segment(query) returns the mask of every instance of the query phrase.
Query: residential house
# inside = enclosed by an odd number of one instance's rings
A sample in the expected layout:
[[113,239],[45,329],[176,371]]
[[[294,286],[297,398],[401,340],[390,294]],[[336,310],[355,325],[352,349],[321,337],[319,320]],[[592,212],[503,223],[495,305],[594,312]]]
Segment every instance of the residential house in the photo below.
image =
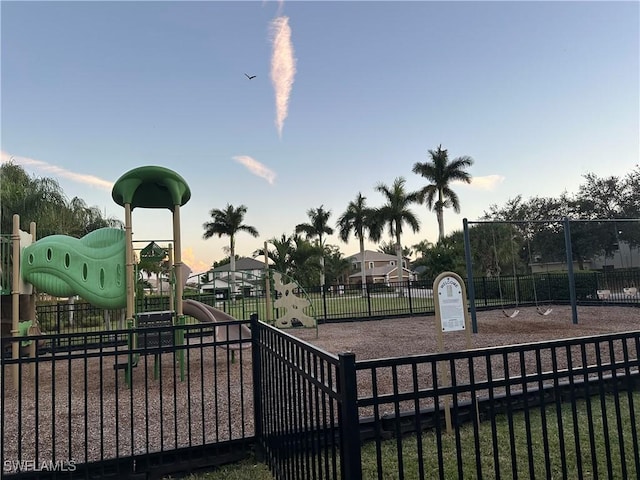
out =
[[232,284],[234,289],[234,294],[241,294],[245,296],[253,296],[261,294],[264,287],[263,281],[264,267],[264,262],[259,261],[249,257],[239,257],[235,263],[235,273],[231,275],[230,264],[226,264],[215,268],[204,273],[200,274],[200,280],[199,289],[201,293],[210,293],[215,292],[217,297],[224,298],[228,298]]
[[[360,285],[362,280],[361,273],[361,266],[364,261],[365,271],[366,283],[381,283],[387,285],[398,281],[397,256],[369,250],[364,250],[364,259],[360,252],[346,258],[351,264],[351,271],[348,278],[349,285]],[[402,272],[402,280],[416,280],[416,274],[408,267],[409,261],[407,257],[403,258]]]

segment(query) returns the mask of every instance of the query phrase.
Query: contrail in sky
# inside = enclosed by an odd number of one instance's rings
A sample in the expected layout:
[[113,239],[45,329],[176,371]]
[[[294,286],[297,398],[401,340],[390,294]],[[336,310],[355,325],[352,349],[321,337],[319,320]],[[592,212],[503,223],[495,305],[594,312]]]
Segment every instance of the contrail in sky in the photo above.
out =
[[293,45],[291,39],[291,29],[289,25],[289,18],[285,16],[280,16],[271,21],[270,27],[272,39],[271,80],[275,91],[276,113],[276,124],[279,136],[282,137],[282,132],[284,121],[288,114],[288,109],[289,99],[294,81],[296,70]]
[[243,165],[253,174],[257,176],[265,179],[269,184],[273,185],[276,177],[276,173],[261,163],[249,156],[244,155],[240,156],[236,156],[232,157],[235,161]]
[[11,155],[3,151],[0,154],[0,162],[3,163],[12,161],[14,164],[29,166],[37,170],[41,170],[59,177],[66,178],[75,182],[94,187],[104,190],[111,191],[113,187],[114,183],[97,177],[92,175],[76,173],[57,166],[46,163],[46,162],[25,157]]

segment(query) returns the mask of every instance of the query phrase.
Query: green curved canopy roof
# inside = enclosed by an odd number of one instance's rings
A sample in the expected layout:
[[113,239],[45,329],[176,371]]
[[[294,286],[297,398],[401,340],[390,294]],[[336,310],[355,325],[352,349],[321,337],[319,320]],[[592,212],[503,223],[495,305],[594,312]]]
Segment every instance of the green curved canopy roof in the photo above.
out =
[[173,211],[176,205],[182,206],[187,203],[191,195],[189,186],[181,176],[172,170],[158,166],[143,166],[131,170],[120,177],[113,186],[112,197],[115,202],[120,205],[130,204],[132,209],[137,207],[144,208],[165,208]]

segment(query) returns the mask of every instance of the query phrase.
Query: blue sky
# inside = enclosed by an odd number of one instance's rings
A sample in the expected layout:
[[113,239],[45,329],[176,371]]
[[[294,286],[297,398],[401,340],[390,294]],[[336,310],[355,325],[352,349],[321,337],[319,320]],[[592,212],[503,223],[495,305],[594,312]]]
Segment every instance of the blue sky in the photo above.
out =
[[[203,223],[209,220],[209,209],[244,204],[248,209],[245,221],[259,230],[259,239],[240,233],[237,238],[237,254],[249,255],[271,237],[292,233],[296,224],[308,221],[307,210],[322,205],[332,211],[332,224],[361,191],[373,207],[384,203],[374,186],[404,176],[410,191],[424,186],[425,180],[411,172],[414,163],[428,161],[428,151],[442,144],[452,158],[465,154],[474,158],[472,185],[455,185],[462,212],[445,211],[445,230],[461,229],[463,216],[475,220],[492,204],[500,205],[519,194],[526,198],[576,192],[586,173],[623,176],[640,162],[640,2],[7,2],[1,4],[1,108],[2,162],[12,158],[31,174],[57,178],[68,197],[76,196],[121,219],[125,211],[111,200],[111,185],[125,172],[141,165],[160,165],[175,170],[187,180],[193,196],[181,211],[184,259],[197,271],[224,257],[228,238],[203,240]],[[134,210],[134,239],[170,239],[170,211]],[[420,234],[404,234],[403,245],[437,239],[436,215],[421,204],[412,208],[422,222]],[[341,243],[335,235],[328,239],[347,255],[358,252],[357,242]]]

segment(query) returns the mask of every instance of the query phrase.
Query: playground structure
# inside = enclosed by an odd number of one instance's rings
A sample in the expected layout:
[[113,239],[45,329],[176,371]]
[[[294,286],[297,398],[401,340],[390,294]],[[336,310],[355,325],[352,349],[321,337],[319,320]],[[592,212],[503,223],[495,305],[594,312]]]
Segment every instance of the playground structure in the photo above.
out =
[[[32,285],[24,281],[20,274],[22,248],[30,246],[36,237],[36,223],[31,221],[30,232],[20,231],[20,219],[18,215],[13,215],[11,242],[6,241],[3,237],[2,252],[2,267],[0,267],[0,289],[2,293],[0,300],[0,330],[1,336],[34,336],[40,333],[39,327],[36,316],[36,298]],[[32,357],[36,355],[36,348],[43,346],[42,342],[25,341],[11,343],[11,357],[16,358],[22,354],[26,354]],[[18,383],[17,369],[14,369],[14,386]],[[2,354],[4,357],[5,349],[3,344]]]
[[[140,353],[131,354],[125,364],[116,364],[113,368],[125,370],[125,377],[129,383],[131,372],[146,349],[169,345],[181,345],[184,340],[184,332],[178,328],[157,335],[142,331],[144,327],[184,326],[187,316],[206,323],[231,322],[237,319],[215,307],[197,301],[183,299],[185,284],[192,270],[182,262],[181,248],[180,209],[189,201],[191,193],[186,181],[178,174],[166,168],[157,166],[146,166],[133,169],[120,177],[113,186],[112,199],[125,209],[125,229],[104,228],[96,230],[79,239],[63,235],[52,235],[36,241],[35,224],[32,224],[30,233],[19,231],[19,217],[14,216],[14,229],[11,239],[11,252],[7,249],[9,242],[2,243],[4,265],[11,264],[12,272],[0,273],[3,288],[2,303],[3,311],[2,334],[16,336],[37,333],[35,290],[59,297],[81,297],[96,307],[107,309],[125,308],[125,317],[129,333],[129,347]],[[135,208],[169,209],[172,213],[173,234],[168,249],[171,272],[169,310],[136,312],[136,279],[132,213]],[[250,330],[244,325],[233,323],[215,327],[216,338],[233,351],[251,345],[240,341],[251,338]],[[300,307],[297,317],[304,318],[306,326],[316,326],[315,320],[301,315],[306,304],[293,294],[281,301],[286,312]],[[18,343],[14,341],[11,354],[14,359],[20,357]],[[182,351],[177,354],[183,376]],[[10,322],[4,317],[8,312],[12,313]],[[16,368],[15,384],[20,380]],[[29,355],[36,355],[34,345]],[[11,288],[11,304],[7,294]]]

